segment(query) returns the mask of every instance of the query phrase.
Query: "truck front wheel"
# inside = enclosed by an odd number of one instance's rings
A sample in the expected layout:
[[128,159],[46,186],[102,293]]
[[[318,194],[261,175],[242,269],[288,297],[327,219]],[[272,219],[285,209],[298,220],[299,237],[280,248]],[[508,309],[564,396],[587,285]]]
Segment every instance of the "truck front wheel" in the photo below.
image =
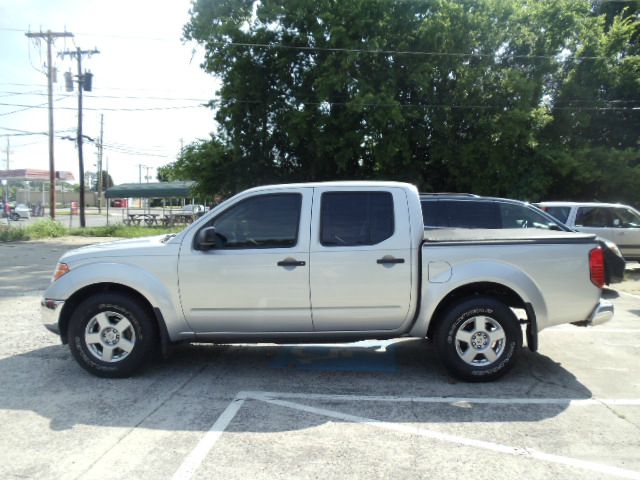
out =
[[514,365],[522,344],[522,330],[516,317],[509,307],[494,298],[481,296],[463,300],[448,310],[436,328],[434,342],[441,362],[452,375],[462,380],[474,382],[492,381],[502,376]]
[[84,369],[97,376],[115,378],[129,376],[149,358],[152,351],[158,344],[155,326],[145,309],[136,301],[121,293],[104,293],[91,296],[80,304],[71,316],[68,331],[68,341],[71,352],[76,360]]

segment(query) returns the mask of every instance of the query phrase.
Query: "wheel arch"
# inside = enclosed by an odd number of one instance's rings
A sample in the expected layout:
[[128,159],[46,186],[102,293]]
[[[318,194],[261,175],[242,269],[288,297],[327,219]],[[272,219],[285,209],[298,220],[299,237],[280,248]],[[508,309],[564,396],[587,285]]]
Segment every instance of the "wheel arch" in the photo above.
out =
[[162,314],[158,308],[154,308],[150,301],[142,294],[133,288],[125,285],[111,282],[103,282],[88,285],[76,291],[66,300],[61,312],[58,325],[60,330],[60,336],[63,343],[66,344],[68,340],[68,329],[71,316],[80,303],[91,296],[101,293],[120,293],[129,297],[138,302],[145,311],[156,327],[161,344],[162,350],[164,354],[168,349],[169,339],[166,326]]
[[[439,302],[432,315],[427,330],[427,337],[432,338],[435,329],[448,310],[461,301],[468,298],[483,296],[487,296],[497,300],[512,308],[524,309],[527,313],[527,317],[531,316],[532,309],[528,307],[529,303],[524,300],[521,295],[511,288],[499,283],[484,281],[462,285],[456,288],[451,291]],[[532,321],[529,317],[527,321]]]

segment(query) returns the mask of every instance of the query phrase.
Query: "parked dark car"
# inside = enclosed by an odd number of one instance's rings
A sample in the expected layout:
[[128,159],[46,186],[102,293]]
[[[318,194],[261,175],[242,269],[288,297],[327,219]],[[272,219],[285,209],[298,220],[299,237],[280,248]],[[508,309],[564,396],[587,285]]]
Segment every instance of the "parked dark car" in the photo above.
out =
[[[439,193],[420,194],[425,228],[481,228],[485,229],[530,228],[569,231],[574,231],[556,219],[529,203],[508,199],[489,197],[483,197],[471,194]],[[601,237],[597,237],[605,255],[605,280],[607,284],[622,282],[626,263],[617,246],[612,242]]]
[[112,199],[110,203],[111,208],[112,207],[119,208],[127,208],[128,204],[128,199]]

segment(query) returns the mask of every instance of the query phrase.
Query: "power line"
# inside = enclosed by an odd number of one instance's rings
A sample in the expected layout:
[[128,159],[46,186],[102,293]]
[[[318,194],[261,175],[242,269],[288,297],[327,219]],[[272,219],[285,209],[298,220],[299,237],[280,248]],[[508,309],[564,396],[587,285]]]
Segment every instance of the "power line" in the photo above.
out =
[[[4,135],[18,136],[41,135],[48,135],[48,132],[36,132],[23,130],[0,126],[0,130],[4,130],[12,132],[17,132],[10,134],[1,134]],[[61,133],[70,132],[76,130],[73,128],[68,129],[56,131],[55,133]]]
[[[28,110],[35,108],[49,108],[44,106],[46,106],[50,103],[48,101],[43,103],[35,105],[24,105],[14,104],[0,103],[1,106],[8,106],[12,105],[24,107],[19,109],[8,112],[0,113],[0,116],[4,116]],[[52,101],[56,102],[70,97],[70,95],[65,95],[67,96],[62,96],[55,99]]]
[[[200,104],[196,105],[173,106],[161,107],[133,108],[125,107],[121,108],[109,107],[84,107],[83,110],[102,111],[147,111],[170,110],[198,108],[206,107],[207,105]],[[39,108],[46,108],[46,103],[42,104],[32,105],[9,103],[4,103],[0,102],[0,106],[7,106],[24,107],[24,109]],[[77,110],[75,107],[58,107],[59,110]],[[0,114],[0,115],[4,115],[15,112],[10,112],[5,114]]]
[[116,147],[108,144],[103,144],[104,149],[109,150],[113,152],[121,153],[130,155],[141,156],[155,157],[162,158],[174,158],[169,155],[164,155],[155,153],[151,153],[138,151],[132,149],[128,149]]
[[[87,98],[93,98],[100,99],[104,98],[109,99],[118,99],[151,100],[174,101],[187,101],[208,102],[211,100],[207,98],[173,97],[149,96],[119,95],[100,95],[93,94],[84,96]],[[7,92],[7,96],[14,95],[24,95],[45,96],[46,93],[36,91],[28,92]],[[0,98],[5,96],[0,94]]]
[[13,96],[26,95],[31,95],[44,96],[47,94],[34,89],[33,91],[22,92],[8,91],[2,91],[0,97],[1,98]]
[[[241,103],[265,103],[261,101],[219,100],[215,100],[200,98],[172,97],[136,96],[98,95],[86,95],[87,98],[104,99],[160,100],[163,101],[191,101],[221,103],[229,103],[233,101]],[[615,109],[607,106],[595,104],[595,100],[571,99],[564,102],[567,103],[592,103],[592,106],[574,105],[558,105],[552,108],[559,109],[594,109],[598,110],[607,109]],[[601,100],[600,102],[606,104],[625,104],[638,102],[635,100],[612,99],[610,100]],[[397,104],[380,104],[370,103],[362,105],[371,106],[394,106]],[[462,106],[448,105],[452,108],[481,108],[481,106]],[[353,103],[339,102],[327,102],[328,105],[346,105]],[[325,104],[324,102],[303,102],[304,105],[320,105]],[[175,107],[149,107],[148,110],[163,109],[170,109]],[[637,107],[632,106],[618,107],[617,109],[633,109]],[[501,106],[490,106],[482,106],[482,108],[502,108]],[[421,104],[402,104],[405,106],[421,106]],[[132,108],[123,108],[117,110],[139,110]],[[41,93],[34,93],[32,94],[42,96],[47,94]],[[193,108],[191,106],[180,106],[179,108]],[[428,105],[432,107],[437,105]],[[193,106],[194,108],[201,105]],[[100,110],[100,108],[95,109]]]
[[[399,103],[392,102],[378,103],[336,102],[321,101],[315,102],[300,102],[296,101],[294,105],[285,105],[292,108],[296,108],[301,105],[308,106],[349,106],[354,107],[399,108],[421,108],[425,109],[434,108],[469,109],[500,109],[509,110],[517,108],[503,105],[483,105],[429,104]],[[159,107],[136,108],[92,107],[84,107],[85,110],[102,111],[155,111],[185,109],[208,107],[208,105],[199,104],[194,105]],[[640,106],[608,107],[610,106],[574,106],[562,105],[547,107],[553,110],[592,111],[636,111],[640,109]],[[210,102],[215,105],[238,103],[245,104],[267,104],[267,102],[260,100],[246,100],[230,99],[228,100],[216,100]],[[36,105],[28,105],[8,103],[0,103],[0,106],[13,106],[29,108],[45,108],[44,104]],[[57,107],[61,110],[77,110],[72,107]]]
[[[317,52],[389,55],[432,56],[463,58],[497,58],[502,59],[506,58],[523,60],[528,59],[550,59],[559,60],[558,55],[501,54],[495,53],[461,52],[451,52],[408,50],[353,48],[343,47],[323,47],[300,45],[290,45],[279,43],[261,43],[217,41],[207,41],[208,45],[223,47],[260,48],[305,51]],[[171,39],[134,36],[124,36],[84,33],[79,33],[75,35],[114,38],[163,41],[175,41]],[[574,61],[594,60],[604,60],[610,58],[605,56],[566,56],[565,61],[572,57]],[[5,29],[10,31],[23,31],[15,29]]]

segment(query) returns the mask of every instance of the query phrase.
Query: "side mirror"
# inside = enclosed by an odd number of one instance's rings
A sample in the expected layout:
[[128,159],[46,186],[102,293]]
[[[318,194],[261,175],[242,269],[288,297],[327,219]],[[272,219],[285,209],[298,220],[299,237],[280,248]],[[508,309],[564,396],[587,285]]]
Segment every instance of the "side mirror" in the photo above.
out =
[[196,240],[196,245],[195,245],[198,250],[208,250],[216,247],[221,241],[221,237],[216,231],[215,227],[207,227],[202,229],[197,233]]

